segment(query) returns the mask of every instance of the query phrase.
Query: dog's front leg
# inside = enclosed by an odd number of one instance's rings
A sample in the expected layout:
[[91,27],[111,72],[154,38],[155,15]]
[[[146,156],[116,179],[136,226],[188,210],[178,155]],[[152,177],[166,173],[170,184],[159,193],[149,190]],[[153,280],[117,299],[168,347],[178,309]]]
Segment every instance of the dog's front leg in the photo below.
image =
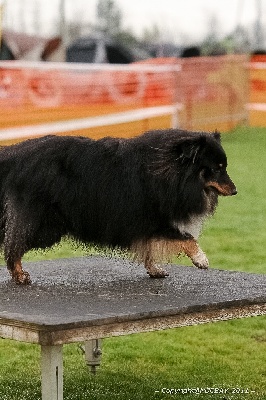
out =
[[143,263],[148,275],[152,278],[164,278],[169,275],[166,271],[157,265],[158,261],[161,262],[163,258],[161,255],[163,246],[161,244],[166,242],[161,240],[152,238],[145,240],[140,240],[133,243],[131,247],[131,250],[134,255],[134,259],[138,261]]
[[151,278],[164,278],[168,276],[170,274],[160,267],[157,266],[155,262],[150,256],[150,254],[148,254],[145,259],[144,261],[144,265],[146,270],[148,274]]
[[182,241],[179,242],[182,252],[186,254],[192,261],[195,266],[201,269],[208,269],[209,267],[209,262],[207,257],[200,247],[195,239],[191,237],[189,239]]
[[[174,241],[177,252],[178,253],[182,252],[190,258],[195,266],[201,269],[208,269],[209,265],[209,262],[205,254],[201,249],[196,240],[191,234],[186,231],[187,226],[185,224],[180,230],[180,226],[176,225],[173,229],[168,229],[167,236],[171,239],[176,239]],[[201,223],[196,228],[195,234],[198,235],[201,228]],[[202,220],[199,221],[202,223]]]

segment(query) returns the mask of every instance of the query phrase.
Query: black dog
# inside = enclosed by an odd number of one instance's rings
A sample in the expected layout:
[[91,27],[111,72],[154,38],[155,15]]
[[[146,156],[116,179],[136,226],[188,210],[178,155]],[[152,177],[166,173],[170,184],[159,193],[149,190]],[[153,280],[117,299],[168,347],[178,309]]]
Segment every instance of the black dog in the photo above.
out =
[[67,235],[80,242],[127,249],[133,253],[138,261],[142,261],[151,277],[166,277],[166,272],[156,266],[156,262],[167,261],[170,255],[183,252],[190,257],[195,266],[208,269],[208,260],[196,242],[206,217],[212,215],[216,207],[219,195],[227,196],[236,194],[236,188],[226,172],[227,162],[225,153],[220,143],[220,135],[178,130],[150,131],[132,139],[103,138],[97,141],[81,137],[65,137],[49,136],[25,141],[19,144],[1,148],[0,153],[0,234],[8,269],[16,283],[26,284],[30,283],[29,274],[22,269],[21,260],[24,254],[31,249],[47,248],[60,241],[63,236]]

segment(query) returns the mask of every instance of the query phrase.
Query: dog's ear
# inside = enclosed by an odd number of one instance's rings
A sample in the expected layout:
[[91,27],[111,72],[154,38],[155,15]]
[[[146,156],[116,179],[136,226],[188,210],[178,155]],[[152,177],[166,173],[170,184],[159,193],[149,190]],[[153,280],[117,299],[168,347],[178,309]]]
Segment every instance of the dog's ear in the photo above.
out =
[[182,158],[188,158],[193,160],[193,162],[194,162],[197,156],[205,145],[206,143],[206,138],[205,136],[201,136],[197,138],[191,138],[184,139],[182,143],[181,142],[177,148],[177,153],[179,153],[179,157]]
[[195,137],[193,136],[184,137],[173,143],[173,141],[166,142],[164,147],[157,149],[158,153],[155,161],[153,161],[149,168],[150,171],[157,175],[164,176],[168,178],[174,177],[177,170],[183,165],[192,163],[194,164],[202,152],[206,144],[206,136],[203,135]]
[[214,133],[212,133],[213,138],[220,144],[221,144],[221,135],[219,131],[218,133],[217,129]]

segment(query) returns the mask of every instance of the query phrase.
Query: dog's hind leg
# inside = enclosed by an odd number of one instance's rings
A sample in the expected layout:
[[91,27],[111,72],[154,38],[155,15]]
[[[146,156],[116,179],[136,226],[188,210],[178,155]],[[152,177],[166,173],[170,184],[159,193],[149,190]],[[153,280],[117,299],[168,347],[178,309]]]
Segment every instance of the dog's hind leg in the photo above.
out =
[[8,270],[11,276],[13,281],[17,284],[21,284],[26,285],[31,284],[30,276],[28,272],[23,270],[21,261],[22,257],[26,251],[22,251],[23,248],[20,243],[16,240],[16,236],[12,236],[10,237],[7,232],[4,242],[4,254]]
[[30,276],[28,272],[23,270],[22,266],[21,259],[19,259],[15,261],[7,261],[7,267],[9,271],[13,281],[17,284],[21,284],[26,285],[31,284],[31,281]]
[[208,269],[209,265],[209,263],[208,259],[205,254],[200,247],[195,239],[192,238],[187,240],[182,241],[178,241],[178,246],[182,252],[186,254],[192,261],[195,266],[201,269]]
[[7,201],[5,209],[4,228],[4,238],[3,242],[4,250],[4,255],[6,262],[8,270],[11,276],[13,281],[17,284],[30,284],[31,282],[29,273],[23,270],[21,261],[22,257],[28,249],[26,244],[27,240],[26,240],[29,228],[29,224],[23,223],[11,201]]

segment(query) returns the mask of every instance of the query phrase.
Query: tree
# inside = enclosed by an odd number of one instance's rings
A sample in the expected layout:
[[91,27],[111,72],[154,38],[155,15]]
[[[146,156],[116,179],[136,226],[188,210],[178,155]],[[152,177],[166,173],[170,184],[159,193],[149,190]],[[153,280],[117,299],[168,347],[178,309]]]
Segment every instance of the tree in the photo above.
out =
[[120,9],[116,6],[115,1],[111,0],[98,0],[97,7],[97,14],[98,24],[97,24],[99,29],[109,35],[113,36],[119,33],[121,30],[122,13]]
[[207,24],[208,29],[207,34],[201,45],[202,49],[202,52],[204,55],[216,53],[220,46],[219,39],[219,30],[220,32],[219,26],[219,22],[216,16],[214,15],[208,15],[208,19]]

